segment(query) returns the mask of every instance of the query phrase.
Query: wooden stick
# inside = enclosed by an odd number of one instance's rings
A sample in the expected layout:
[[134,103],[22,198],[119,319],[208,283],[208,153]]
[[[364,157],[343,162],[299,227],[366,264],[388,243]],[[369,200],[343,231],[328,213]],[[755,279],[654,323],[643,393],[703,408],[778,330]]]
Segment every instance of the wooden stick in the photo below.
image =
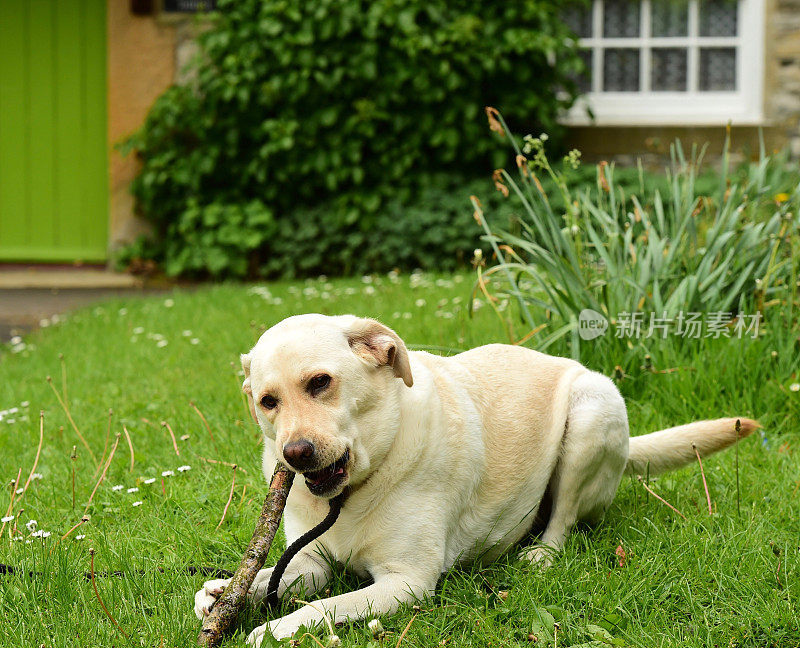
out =
[[263,566],[273,540],[278,528],[287,497],[295,474],[279,463],[274,471],[267,496],[253,535],[240,564],[225,590],[206,618],[198,637],[198,646],[214,647],[219,646],[224,632],[230,627],[245,602],[246,596],[258,572]]

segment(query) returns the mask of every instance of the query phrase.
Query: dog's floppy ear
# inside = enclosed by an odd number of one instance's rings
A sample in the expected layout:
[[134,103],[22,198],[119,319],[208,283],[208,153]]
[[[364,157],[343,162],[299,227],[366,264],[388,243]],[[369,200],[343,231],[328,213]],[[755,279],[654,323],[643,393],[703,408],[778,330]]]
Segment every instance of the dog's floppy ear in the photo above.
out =
[[246,394],[251,415],[254,420],[258,422],[256,414],[254,402],[252,394],[252,389],[250,379],[251,356],[248,354],[241,354],[240,358],[245,377],[242,386],[242,391]]
[[368,362],[376,366],[390,366],[393,370],[395,376],[401,378],[408,387],[412,387],[413,383],[407,348],[401,338],[391,329],[375,320],[369,319],[359,319],[345,332],[350,346],[354,353]]

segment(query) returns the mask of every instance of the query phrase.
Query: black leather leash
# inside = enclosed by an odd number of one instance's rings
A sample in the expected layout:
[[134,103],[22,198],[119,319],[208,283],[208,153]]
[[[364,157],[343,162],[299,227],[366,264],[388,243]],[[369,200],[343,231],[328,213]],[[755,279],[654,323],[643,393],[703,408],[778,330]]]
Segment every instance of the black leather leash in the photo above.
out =
[[331,528],[338,518],[347,495],[347,490],[333,498],[329,502],[329,511],[325,518],[317,525],[294,541],[283,553],[275,565],[267,587],[266,600],[270,606],[277,606],[280,602],[277,594],[280,581],[289,563],[298,552]]
[[[165,573],[169,571],[184,572],[193,575],[199,574],[219,578],[229,578],[233,576],[233,572],[221,568],[206,566],[197,567],[190,565],[183,568],[167,569],[158,566],[157,570],[161,573]],[[5,575],[26,574],[31,578],[44,575],[42,573],[31,570],[27,571],[8,565],[0,563],[0,576]],[[108,572],[94,572],[95,578],[116,577],[124,577],[132,573],[119,570]],[[82,577],[87,581],[91,580],[91,572],[85,572]],[[137,575],[144,575],[148,573],[146,570],[135,570],[133,573]]]

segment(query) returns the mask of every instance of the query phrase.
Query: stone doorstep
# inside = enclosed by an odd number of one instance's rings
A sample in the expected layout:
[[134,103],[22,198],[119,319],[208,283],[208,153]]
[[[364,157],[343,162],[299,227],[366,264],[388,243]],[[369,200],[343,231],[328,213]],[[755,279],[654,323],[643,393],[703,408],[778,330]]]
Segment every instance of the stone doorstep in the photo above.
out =
[[112,272],[104,269],[90,268],[48,268],[36,267],[20,268],[16,267],[6,269],[0,266],[0,290],[54,289],[59,290],[84,289],[134,289],[142,287],[142,280],[127,274]]

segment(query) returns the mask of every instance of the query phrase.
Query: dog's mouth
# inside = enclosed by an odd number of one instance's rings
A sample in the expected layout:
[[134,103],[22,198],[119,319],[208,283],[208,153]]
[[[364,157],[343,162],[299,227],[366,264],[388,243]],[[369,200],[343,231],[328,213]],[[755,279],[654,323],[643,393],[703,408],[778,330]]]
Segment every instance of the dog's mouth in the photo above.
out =
[[347,466],[350,456],[348,449],[338,460],[322,469],[303,473],[307,486],[312,494],[320,496],[331,492],[337,489],[347,478]]

